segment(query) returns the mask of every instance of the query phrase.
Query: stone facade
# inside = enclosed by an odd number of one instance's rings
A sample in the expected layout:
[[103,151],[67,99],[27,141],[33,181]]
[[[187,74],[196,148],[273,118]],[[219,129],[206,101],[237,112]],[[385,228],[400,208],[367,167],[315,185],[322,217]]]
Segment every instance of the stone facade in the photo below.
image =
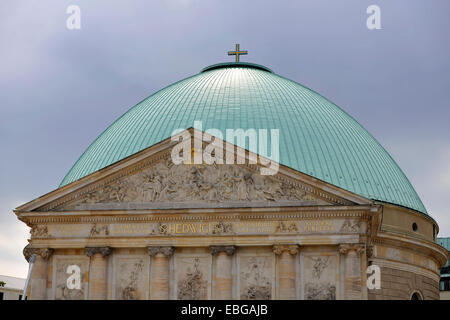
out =
[[[248,300],[289,299],[333,300],[338,299],[409,299],[416,291],[423,299],[439,299],[439,267],[445,263],[448,253],[434,243],[432,233],[437,227],[431,218],[404,208],[377,203],[284,167],[274,176],[260,176],[257,165],[172,165],[169,159],[169,142],[166,141],[41,197],[16,209],[17,216],[32,228],[30,243],[23,252],[28,259],[34,253],[36,260],[28,293],[29,299],[116,299],[133,300],[156,299],[244,299]],[[381,269],[381,289],[368,289],[366,268],[375,264]],[[409,230],[411,221],[417,225],[416,231]]]
[[423,300],[439,300],[439,283],[434,279],[421,275],[416,274],[413,272],[398,270],[392,268],[382,267],[381,270],[382,274],[381,283],[381,289],[377,290],[369,290],[369,298],[374,300],[378,299],[399,300],[410,300],[413,293],[417,292]]

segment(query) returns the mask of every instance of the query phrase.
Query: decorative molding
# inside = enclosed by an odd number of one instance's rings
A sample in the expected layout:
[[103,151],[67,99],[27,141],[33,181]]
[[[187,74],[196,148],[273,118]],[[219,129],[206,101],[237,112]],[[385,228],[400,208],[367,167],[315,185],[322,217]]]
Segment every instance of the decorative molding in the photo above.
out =
[[379,245],[387,246],[421,254],[425,256],[430,256],[434,258],[437,264],[442,266],[446,263],[450,256],[446,250],[435,243],[429,241],[418,239],[409,239],[402,237],[386,235],[387,234],[378,233],[377,236],[372,239],[372,243],[374,246]]
[[105,257],[111,254],[112,250],[110,247],[86,247],[85,250],[86,255],[89,257],[91,257],[96,254],[102,254],[104,258]]
[[265,214],[218,214],[213,212],[208,215],[188,214],[190,215],[176,216],[172,215],[168,216],[159,215],[155,216],[151,214],[132,215],[124,212],[124,216],[95,216],[87,215],[85,216],[65,215],[61,212],[61,216],[36,216],[35,214],[20,218],[29,224],[40,224],[77,223],[108,223],[151,222],[191,221],[226,220],[257,220],[261,219],[268,220],[311,219],[332,218],[358,218],[367,220],[369,216],[366,210],[356,211],[334,210],[319,212],[311,209],[311,211]]
[[48,260],[52,254],[53,254],[54,250],[50,248],[34,248],[29,245],[31,244],[28,244],[23,250],[23,254],[26,260],[29,261],[31,256],[31,255],[35,254],[35,255],[39,256],[45,260]]
[[439,283],[440,274],[430,269],[423,267],[407,263],[380,258],[373,258],[369,260],[371,264],[376,265],[382,268],[384,267],[413,273],[413,274],[422,275],[435,281]]
[[157,246],[155,247],[151,246],[147,248],[148,250],[148,254],[153,257],[154,256],[160,253],[168,257],[169,257],[174,254],[175,249],[174,247],[168,246]]
[[213,256],[214,256],[221,252],[225,252],[228,256],[232,256],[235,253],[236,247],[231,245],[229,246],[210,246],[210,251]]
[[277,255],[281,255],[283,252],[287,252],[292,255],[295,255],[299,253],[299,246],[297,245],[274,245],[273,248],[273,252]]

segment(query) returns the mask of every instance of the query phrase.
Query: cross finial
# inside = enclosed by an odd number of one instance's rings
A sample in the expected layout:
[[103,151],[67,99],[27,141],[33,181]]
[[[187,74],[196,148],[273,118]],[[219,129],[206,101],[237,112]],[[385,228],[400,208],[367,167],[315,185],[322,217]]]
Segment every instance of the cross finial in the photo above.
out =
[[234,51],[228,51],[228,55],[235,55],[236,57],[236,63],[240,62],[239,61],[239,56],[242,55],[247,55],[248,53],[248,51],[240,51],[239,49],[240,45],[238,44],[236,44],[236,50]]

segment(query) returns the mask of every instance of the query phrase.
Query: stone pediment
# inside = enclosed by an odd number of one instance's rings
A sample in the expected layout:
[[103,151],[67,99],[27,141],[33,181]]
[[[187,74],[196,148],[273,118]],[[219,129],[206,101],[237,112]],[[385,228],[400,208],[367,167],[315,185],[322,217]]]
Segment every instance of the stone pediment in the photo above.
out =
[[[248,162],[241,164],[186,164],[175,165],[171,160],[171,151],[175,143],[167,139],[160,143],[143,150],[110,166],[88,175],[79,180],[59,188],[17,208],[16,212],[80,211],[113,210],[177,209],[186,208],[234,208],[296,206],[312,206],[370,204],[370,200],[311,177],[302,173],[280,165],[278,172],[274,175],[261,175],[262,165]],[[247,161],[253,154],[245,149]],[[233,144],[225,143],[226,148],[234,148]]]
[[80,198],[56,209],[61,210],[126,209],[186,208],[207,207],[239,207],[293,205],[326,205],[331,203],[314,196],[306,191],[297,184],[277,176],[262,176],[259,171],[243,165],[216,164],[208,165],[204,164],[198,165],[173,164],[170,158],[166,158],[136,173],[118,179],[98,187],[86,193]]

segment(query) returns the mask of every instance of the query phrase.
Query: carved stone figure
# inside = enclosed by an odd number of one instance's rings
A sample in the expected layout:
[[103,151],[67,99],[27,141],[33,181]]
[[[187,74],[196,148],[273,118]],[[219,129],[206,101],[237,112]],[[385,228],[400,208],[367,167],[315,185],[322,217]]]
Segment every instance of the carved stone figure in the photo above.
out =
[[199,268],[199,260],[200,259],[196,258],[192,267],[188,267],[187,272],[184,278],[178,282],[178,300],[197,300],[206,299],[207,295],[207,281],[203,279],[203,275]]
[[44,225],[45,226],[41,226],[35,225],[35,227],[34,225],[30,231],[30,234],[34,237],[47,237],[49,236],[48,231],[48,227]]
[[220,222],[216,224],[215,224],[213,229],[212,232],[214,234],[225,234],[232,233],[233,231],[233,225],[232,223],[228,223]]
[[246,168],[235,165],[220,165],[216,164],[208,165],[175,165],[167,158],[151,167],[145,169],[136,174],[117,180],[87,194],[83,199],[76,203],[111,203],[134,202],[162,202],[173,201],[177,202],[190,201],[207,201],[212,202],[243,201],[315,200],[299,188],[284,182],[282,182],[271,176],[262,176],[258,173],[253,173]]
[[[120,287],[121,297],[122,300],[137,300],[141,298],[139,293],[138,284],[139,277],[144,269],[144,260],[139,260],[134,263],[131,270],[125,275],[126,281],[122,280],[121,282],[125,282],[124,286],[121,289]],[[123,271],[126,271],[126,265],[122,265],[121,270],[123,276]]]
[[68,289],[65,283],[61,283],[56,286],[57,293],[56,291],[57,300],[83,300],[84,298],[84,290],[83,288],[78,290],[76,289]]
[[360,231],[361,223],[359,220],[353,221],[349,220],[345,220],[341,228],[340,227],[340,232],[358,232]]
[[312,273],[313,277],[319,280],[321,276],[324,269],[328,267],[329,263],[329,257],[309,257],[314,263]]
[[267,275],[270,270],[267,265],[268,262],[267,259],[256,257],[250,257],[244,269],[241,273],[241,279],[243,286],[241,290],[241,299],[246,300],[270,300],[272,295],[272,284],[270,279]]
[[325,283],[306,283],[305,286],[305,299],[308,300],[336,300],[336,288],[334,284],[329,283],[323,284]]
[[289,233],[290,232],[298,232],[298,227],[296,222],[287,222],[279,221],[275,226],[275,232]]
[[89,235],[91,237],[99,236],[101,235],[105,236],[109,235],[109,229],[108,225],[98,226],[96,225],[98,224],[94,224],[91,228]]

